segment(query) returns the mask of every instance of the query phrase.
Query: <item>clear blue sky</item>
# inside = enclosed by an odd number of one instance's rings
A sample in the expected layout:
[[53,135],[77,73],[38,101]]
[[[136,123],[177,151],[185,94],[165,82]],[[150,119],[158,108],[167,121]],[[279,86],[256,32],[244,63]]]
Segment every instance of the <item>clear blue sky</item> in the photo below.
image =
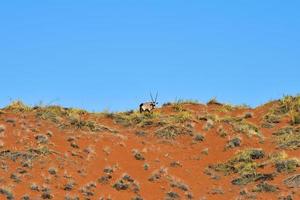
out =
[[245,103],[254,106],[269,100],[279,98],[286,93],[294,95],[300,92],[300,1],[258,0],[221,1],[177,0],[138,0],[134,1],[96,0],[81,1],[69,0],[25,0],[0,1],[0,67],[1,71],[0,86],[0,106],[6,105],[13,99],[20,99],[31,105],[37,104],[41,101],[47,104],[51,102],[66,106],[80,107],[97,111],[105,109],[116,110],[124,110],[136,108],[140,102],[149,100],[149,91],[159,92],[159,102],[161,103],[178,99],[197,99],[203,102],[215,96],[221,101],[236,104]]

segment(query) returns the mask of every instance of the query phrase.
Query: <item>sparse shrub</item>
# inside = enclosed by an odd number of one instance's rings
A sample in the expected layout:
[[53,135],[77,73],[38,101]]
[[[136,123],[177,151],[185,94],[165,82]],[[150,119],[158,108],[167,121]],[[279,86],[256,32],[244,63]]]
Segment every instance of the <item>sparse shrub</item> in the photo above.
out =
[[45,107],[37,107],[39,108],[35,109],[36,113],[36,117],[43,120],[49,120],[55,123],[61,124],[62,118],[67,116],[68,115],[67,110],[61,107],[57,106],[47,106]]
[[223,138],[225,138],[227,136],[227,132],[225,131],[223,127],[219,127],[217,131],[218,135]]
[[183,123],[187,121],[190,121],[192,118],[192,116],[190,112],[186,111],[180,111],[182,112],[178,112],[175,116],[174,114],[172,117],[175,123]]
[[48,143],[48,137],[46,135],[42,134],[39,134],[35,136],[35,138],[39,144],[44,144]]
[[76,141],[72,141],[71,143],[70,141],[70,146],[75,149],[79,149],[80,148],[78,144],[77,145]]
[[230,160],[225,163],[219,164],[211,167],[218,171],[222,172],[226,174],[239,173],[240,175],[251,174],[255,173],[257,168],[261,166],[256,162],[253,160],[264,158],[265,154],[264,153],[261,149],[247,149],[249,150],[240,151],[233,156]]
[[253,190],[253,192],[276,192],[278,189],[278,187],[271,185],[265,182],[261,182],[263,183],[260,183],[257,185],[256,186]]
[[287,149],[296,149],[300,148],[300,130],[299,126],[298,128],[285,127],[274,133],[272,134],[275,136],[275,140],[280,148]]
[[189,186],[181,181],[177,180],[176,180],[173,178],[171,178],[170,182],[170,186],[173,188],[177,188],[185,192],[189,191],[190,190]]
[[269,129],[274,127],[274,124],[268,123],[269,122],[265,122],[262,124],[261,125],[262,128],[266,128]]
[[300,167],[300,163],[298,159],[294,158],[288,158],[287,154],[284,152],[278,152],[280,153],[275,153],[271,155],[270,156],[271,161],[273,162],[277,171],[277,172],[281,173],[282,172],[288,172],[286,173],[294,172],[298,166],[299,167]]
[[205,124],[203,128],[206,132],[207,131],[213,128],[214,126],[214,121],[212,119],[208,119]]
[[171,125],[164,127],[160,129],[155,132],[155,135],[161,138],[168,139],[173,139],[177,137],[179,135],[192,135],[193,131],[189,128],[182,126]]
[[195,134],[193,139],[195,139],[193,140],[199,142],[204,141],[204,136],[202,134],[198,133],[196,134]]
[[229,141],[227,145],[226,144],[226,148],[233,148],[241,146],[241,139],[238,137],[236,137],[230,140]]
[[270,113],[264,116],[264,121],[268,123],[274,124],[275,123],[279,123],[281,119],[281,116]]
[[133,200],[143,200],[143,198],[142,197],[138,195],[139,196],[136,196],[130,199]]
[[216,194],[220,195],[224,194],[224,192],[222,188],[220,187],[216,188],[213,188],[211,192],[210,193],[214,195],[218,195]]
[[147,135],[148,134],[144,131],[137,131],[136,130],[135,135],[142,137]]
[[176,103],[174,103],[173,106],[173,110],[176,112],[182,112],[186,111],[184,108],[182,103],[178,102]]
[[46,135],[51,138],[53,136],[53,132],[51,131],[47,131]]
[[41,198],[44,199],[52,199],[53,197],[53,196],[49,190],[48,191],[44,191],[41,195]]
[[77,196],[71,196],[67,194],[64,199],[65,200],[79,200],[81,199]]
[[33,191],[40,191],[40,190],[39,186],[35,183],[33,183],[30,185],[30,189]]
[[204,121],[208,121],[206,120],[210,119],[214,120],[214,117],[211,115],[205,114],[201,114],[203,115],[197,115],[196,119],[197,117],[197,120]]
[[110,179],[113,177],[109,174],[106,174],[102,176],[98,179],[98,182],[101,184],[108,184]]
[[300,186],[300,174],[296,174],[294,175],[293,175],[284,180],[284,184],[289,187],[294,188],[299,188]]
[[130,189],[131,190],[136,193],[139,192],[140,188],[138,184],[139,183],[136,183],[132,177],[127,174],[123,174],[123,175],[113,186],[117,191]]
[[9,150],[1,151],[0,154],[0,158],[3,159],[9,159],[15,162],[16,161],[21,161],[22,166],[25,167],[30,167],[30,163],[35,159],[42,155],[46,156],[46,155],[50,154],[49,149],[46,147],[40,147],[36,149],[30,149],[26,151],[22,152],[17,152],[19,151],[14,152]]
[[166,174],[166,170],[163,168],[162,168],[159,170],[154,171],[148,179],[148,181],[153,182],[157,181],[158,180],[165,174]]
[[288,115],[290,118],[291,119],[290,122],[291,125],[299,124],[300,122],[300,113],[299,115],[300,109],[300,96],[292,97],[294,96],[284,96],[274,108],[269,113],[269,115],[275,115],[276,117],[280,117]]
[[149,165],[148,163],[144,163],[143,168],[144,170],[148,170],[150,166]]
[[170,167],[175,167],[173,168],[178,167],[182,167],[182,166],[179,161],[174,161],[170,163]]
[[177,193],[173,191],[169,191],[171,192],[167,192],[166,195],[165,200],[175,200],[180,199],[180,195]]
[[286,135],[293,134],[294,129],[292,128],[294,127],[286,127],[282,128],[277,131],[271,134],[277,136]]
[[66,191],[70,191],[74,188],[75,184],[75,182],[73,181],[69,181],[69,182],[65,184],[63,189]]
[[80,191],[84,196],[89,197],[94,196],[94,189],[96,188],[96,184],[95,182],[91,182],[85,185],[85,186],[80,189]]
[[26,194],[27,195],[23,195],[21,198],[21,200],[30,200],[30,196]]
[[300,124],[300,108],[298,111],[292,110],[289,112],[289,115],[291,119],[290,120],[290,124],[292,125],[296,125]]
[[5,198],[8,200],[13,200],[14,198],[14,196],[11,190],[7,188],[0,188],[0,194],[1,194],[7,197]]
[[288,196],[281,196],[277,199],[280,200],[293,200],[292,196],[290,195],[286,195]]
[[243,117],[244,118],[246,119],[253,118],[253,113],[251,112],[246,112]]
[[201,152],[201,154],[206,155],[208,155],[209,151],[209,149],[208,148],[204,148]]
[[20,175],[16,174],[17,173],[12,173],[10,177],[13,181],[17,183],[21,182]]
[[243,133],[247,135],[248,136],[257,136],[261,137],[261,134],[258,128],[254,125],[244,121],[236,121],[231,123],[233,127],[233,130],[238,133]]
[[127,114],[125,113],[116,113],[113,119],[116,124],[119,124],[125,127],[134,126],[144,127],[153,126],[160,126],[164,123],[161,119],[160,121],[161,116],[158,112],[146,113],[142,113],[135,112]]
[[15,112],[23,112],[30,111],[32,108],[24,104],[23,102],[19,101],[13,101],[11,104],[4,108],[4,110],[7,110]]
[[108,184],[109,182],[112,178],[112,174],[114,171],[115,170],[111,167],[105,167],[103,171],[105,174],[106,175],[101,176],[98,180],[99,183],[104,184]]
[[132,151],[134,156],[136,160],[145,160],[144,156],[137,150],[135,149]]
[[277,172],[291,172],[295,171],[296,168],[300,166],[299,163],[299,161],[294,159],[288,159],[290,160],[280,161],[275,163],[275,165]]
[[239,177],[232,180],[231,183],[234,185],[245,185],[252,182],[265,181],[269,181],[274,179],[275,175],[276,174],[271,174],[255,173],[251,173],[249,174],[245,174]]

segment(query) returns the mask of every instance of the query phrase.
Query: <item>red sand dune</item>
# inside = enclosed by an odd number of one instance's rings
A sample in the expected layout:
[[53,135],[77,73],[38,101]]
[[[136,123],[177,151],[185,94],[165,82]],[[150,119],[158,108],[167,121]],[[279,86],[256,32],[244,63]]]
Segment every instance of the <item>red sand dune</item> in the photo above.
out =
[[115,113],[90,113],[83,111],[52,106],[30,108],[18,102],[0,110],[0,199],[130,199],[144,199],[148,200],[173,199],[221,200],[238,199],[279,199],[283,200],[300,199],[299,185],[300,163],[297,159],[300,154],[300,104],[299,97],[286,97],[281,100],[271,102],[256,108],[250,108],[243,106],[231,106],[212,101],[206,105],[188,102],[168,104],[157,109],[151,114],[141,114],[137,112]]

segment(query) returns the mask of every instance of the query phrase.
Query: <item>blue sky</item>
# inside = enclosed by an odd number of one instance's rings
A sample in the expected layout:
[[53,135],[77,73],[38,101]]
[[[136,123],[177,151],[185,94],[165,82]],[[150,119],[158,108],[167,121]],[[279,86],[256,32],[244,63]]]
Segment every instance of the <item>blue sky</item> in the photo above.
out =
[[18,1],[0,1],[0,67],[1,71],[0,86],[0,107],[15,99],[20,99],[31,105],[41,102],[46,104],[51,103],[100,111],[104,109],[115,110],[135,109],[142,101],[149,100],[149,91],[159,92],[159,102],[161,103],[178,99],[197,99],[202,103],[215,96],[221,101],[236,104],[244,103],[254,106],[287,94],[295,95],[299,93],[300,57],[300,1],[252,0],[235,1],[163,0],[140,0],[132,1],[98,0],[80,1],[68,0]]

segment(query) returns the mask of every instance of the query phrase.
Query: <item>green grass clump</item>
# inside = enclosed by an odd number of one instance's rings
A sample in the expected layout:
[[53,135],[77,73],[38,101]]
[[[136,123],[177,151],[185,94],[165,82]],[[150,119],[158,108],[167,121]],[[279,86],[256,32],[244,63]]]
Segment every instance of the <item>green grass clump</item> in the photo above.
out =
[[177,136],[182,135],[193,135],[193,130],[190,128],[184,126],[174,125],[169,125],[164,127],[163,127],[159,129],[155,132],[155,135],[160,138],[169,139],[175,139]]
[[149,113],[130,112],[126,112],[124,113],[116,113],[112,118],[116,124],[119,124],[125,127],[133,126],[137,126],[144,127],[153,125],[154,126],[160,126],[163,120],[159,120],[162,119],[160,113],[155,112]]
[[271,185],[265,182],[261,182],[263,183],[259,183],[257,186],[256,184],[255,188],[251,191],[256,192],[276,192],[278,189],[278,187]]
[[290,122],[290,124],[293,125],[299,125],[300,123],[300,111],[292,110],[289,112]]
[[260,160],[264,158],[265,158],[265,153],[260,149],[247,149],[242,151],[238,151],[233,157],[226,162],[210,166],[215,171],[224,173],[224,175],[236,174],[240,175],[237,178],[233,179],[231,183],[234,185],[245,185],[252,182],[262,182],[266,181],[273,180],[276,174],[274,173],[259,173],[256,171],[260,168],[262,168],[267,164],[264,162]]
[[264,181],[273,180],[275,176],[275,174],[271,173],[264,174],[262,173],[254,173],[250,174],[246,174],[239,177],[235,179],[233,179],[231,183],[234,185],[245,185],[252,182]]
[[14,112],[22,112],[31,111],[32,109],[31,107],[24,104],[23,102],[19,101],[13,101],[11,104],[4,108],[4,110],[8,110]]
[[275,153],[271,155],[270,154],[270,158],[276,169],[276,171],[280,173],[285,172],[290,173],[296,171],[297,168],[300,167],[300,163],[298,159],[294,158],[288,158],[288,155],[283,151],[281,152]]
[[285,127],[273,133],[275,140],[279,148],[286,149],[291,149],[295,150],[300,148],[300,128],[286,127]]
[[269,113],[265,115],[263,121],[264,119],[264,122],[273,124],[278,123],[281,121],[281,117],[280,115],[276,115],[272,113]]
[[192,120],[192,114],[190,112],[186,111],[181,111],[183,112],[180,112],[172,116],[172,121],[174,121],[176,123],[184,123],[184,122]]
[[80,109],[70,108],[66,108],[59,106],[35,106],[34,109],[36,113],[36,117],[43,120],[49,120],[55,123],[61,123],[63,119],[70,119],[78,117],[87,113],[88,112]]
[[264,152],[260,149],[246,149],[248,150],[239,151],[229,160],[227,162],[215,165],[213,168],[217,171],[222,172],[226,175],[237,173],[241,175],[245,175],[252,174],[256,173],[256,169],[262,166],[257,162],[255,160],[261,159],[265,157],[265,156]]
[[249,137],[253,136],[257,136],[257,137],[261,138],[263,137],[261,132],[260,132],[259,128],[252,124],[248,122],[247,122],[243,119],[237,119],[229,121],[229,125],[230,123],[232,126],[234,131],[238,133],[242,133],[247,135]]
[[273,109],[268,113],[268,115],[278,117],[276,118],[280,118],[284,116],[289,116],[290,118],[290,123],[291,125],[295,125],[300,124],[300,96],[285,96],[280,100],[278,101],[279,103],[275,105]]

